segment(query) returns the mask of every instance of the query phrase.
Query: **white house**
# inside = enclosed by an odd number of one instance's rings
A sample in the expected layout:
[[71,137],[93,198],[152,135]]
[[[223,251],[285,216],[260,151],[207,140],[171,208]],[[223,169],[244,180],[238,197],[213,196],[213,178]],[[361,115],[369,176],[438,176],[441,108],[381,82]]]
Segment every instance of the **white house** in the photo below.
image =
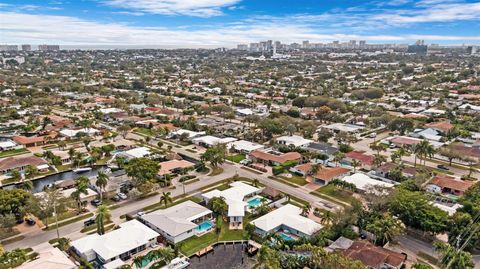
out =
[[97,260],[104,264],[108,263],[114,260],[119,259],[125,260],[130,258],[133,255],[142,251],[156,243],[159,234],[153,230],[136,220],[132,220],[124,223],[119,224],[120,228],[107,233],[103,235],[95,234],[97,233],[76,240],[71,243],[73,251],[80,256],[90,261]]
[[288,236],[292,235],[298,237],[308,237],[324,227],[322,225],[308,218],[301,215],[302,209],[291,204],[287,204],[256,219],[251,222],[256,227],[255,232],[261,236],[264,236],[271,232],[281,232]]
[[218,144],[226,144],[238,140],[235,138],[229,137],[221,138],[214,136],[206,135],[208,136],[204,136],[192,139],[192,142],[197,145],[205,147],[210,147],[214,146]]
[[169,136],[169,138],[179,137],[180,136],[184,134],[186,134],[188,137],[188,139],[192,139],[197,137],[204,136],[206,133],[204,131],[200,132],[197,132],[184,129],[177,129],[179,130],[172,131]]
[[263,145],[256,143],[244,140],[236,140],[238,141],[231,142],[227,144],[227,148],[230,150],[235,150],[233,151],[240,152],[246,154],[248,154],[253,151],[256,150],[263,149],[264,147]]
[[5,151],[9,150],[18,149],[23,147],[22,145],[18,145],[14,142],[10,140],[6,140],[8,141],[0,141],[0,151]]
[[60,131],[60,134],[65,137],[67,138],[71,138],[76,136],[79,133],[84,133],[88,135],[94,135],[99,133],[99,130],[92,128],[82,128],[84,129],[79,129],[75,130],[71,129],[64,129]]
[[117,153],[116,157],[117,156],[121,156],[126,158],[127,159],[140,158],[145,157],[151,154],[151,152],[149,148],[143,147],[138,147],[126,151],[124,152]]
[[315,141],[307,139],[297,135],[292,135],[290,136],[283,136],[276,138],[276,142],[281,145],[289,146],[292,145],[296,147],[307,147],[313,142]]
[[195,235],[203,234],[213,228],[212,217],[212,211],[202,206],[191,201],[187,201],[168,208],[155,211],[142,216],[140,218],[146,225],[160,234],[168,241],[175,244]]
[[357,189],[364,191],[371,191],[372,186],[373,187],[379,187],[390,188],[394,187],[394,184],[389,183],[374,179],[365,174],[361,173],[355,173],[355,174],[342,178],[341,180],[355,185]]
[[230,224],[239,226],[243,224],[243,217],[245,216],[245,212],[248,208],[248,200],[253,197],[261,193],[262,189],[258,188],[242,182],[237,181],[230,184],[231,188],[222,191],[217,189],[211,191],[203,194],[202,195],[206,203],[214,197],[223,197],[228,206],[228,215]]

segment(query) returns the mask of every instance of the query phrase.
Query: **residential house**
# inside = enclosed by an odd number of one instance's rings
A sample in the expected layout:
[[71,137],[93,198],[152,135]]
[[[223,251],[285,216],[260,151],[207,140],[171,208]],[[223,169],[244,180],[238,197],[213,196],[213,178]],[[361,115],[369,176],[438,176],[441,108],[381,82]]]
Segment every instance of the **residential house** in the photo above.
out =
[[207,148],[214,146],[218,144],[227,144],[229,143],[238,140],[235,138],[229,137],[221,138],[214,136],[207,135],[207,136],[198,137],[191,140],[196,145],[198,145]]
[[229,218],[230,225],[242,227],[243,223],[243,217],[245,216],[245,212],[248,208],[248,200],[257,195],[261,193],[262,189],[261,189],[239,181],[230,184],[231,187],[225,190],[220,190],[216,189],[206,193],[202,194],[202,196],[206,203],[214,197],[223,197],[228,206],[228,211],[227,215]]
[[376,191],[372,189],[379,187],[384,188],[393,188],[394,184],[374,179],[363,173],[355,173],[355,174],[343,177],[341,180],[354,185],[359,190],[364,192],[375,193],[375,192]]
[[14,136],[13,139],[14,142],[18,144],[22,145],[25,147],[33,147],[37,146],[42,145],[45,143],[45,140],[43,136],[33,136],[29,137],[23,136]]
[[375,157],[371,155],[365,154],[365,151],[352,151],[345,154],[345,162],[349,163],[350,164],[355,160],[359,161],[361,165],[360,167],[366,169],[370,170],[372,168],[374,161]]
[[309,173],[312,169],[312,163],[304,163],[306,164],[301,164],[291,168],[289,171],[295,173],[300,174],[304,176],[311,177],[313,182],[323,185],[327,184],[333,180],[342,178],[350,173],[350,169],[345,167],[337,166],[339,167],[328,167],[320,166],[318,171],[314,174]]
[[462,196],[467,189],[471,187],[475,182],[467,180],[462,180],[455,177],[442,174],[438,174],[431,179],[428,183],[426,189],[431,192],[440,193],[444,193],[453,195],[458,196]]
[[264,149],[264,146],[260,144],[244,140],[236,140],[238,141],[234,141],[227,144],[227,148],[232,152],[238,152],[244,154],[250,154],[252,151]]
[[21,172],[29,165],[30,165],[36,168],[41,172],[48,171],[49,167],[48,162],[41,158],[34,156],[22,157],[16,156],[18,157],[10,157],[0,160],[0,174],[6,174],[14,170],[17,170]]
[[185,160],[178,160],[174,159],[174,160],[165,161],[159,163],[160,167],[161,167],[158,173],[159,176],[163,176],[169,174],[174,173],[183,169],[184,170],[193,168],[196,164]]
[[292,135],[290,136],[282,136],[275,139],[277,144],[287,146],[301,147],[304,148],[309,146],[313,141],[313,140],[306,139],[300,136],[296,135]]
[[125,260],[129,259],[137,253],[143,251],[157,242],[157,238],[159,234],[150,228],[144,225],[137,220],[133,220],[119,224],[120,228],[101,235],[95,233],[71,242],[72,250],[79,256],[84,258],[88,261],[96,261],[102,264],[106,264],[118,259]]
[[301,215],[302,209],[291,204],[287,204],[262,216],[250,222],[255,226],[255,233],[261,236],[264,236],[270,233],[281,233],[287,238],[300,237],[309,237],[324,227],[322,225],[308,218]]
[[158,210],[144,215],[140,217],[140,221],[164,237],[170,243],[176,244],[195,235],[199,235],[205,233],[213,228],[213,220],[212,211],[200,205],[188,200],[182,203],[163,209]]
[[0,151],[6,151],[10,150],[23,148],[23,146],[17,144],[11,140],[6,140],[8,141],[0,141]]
[[264,165],[271,165],[269,166],[279,165],[283,164],[289,161],[301,161],[302,157],[301,153],[296,152],[292,152],[282,153],[272,150],[254,150],[249,154],[248,158],[255,163],[261,163]]

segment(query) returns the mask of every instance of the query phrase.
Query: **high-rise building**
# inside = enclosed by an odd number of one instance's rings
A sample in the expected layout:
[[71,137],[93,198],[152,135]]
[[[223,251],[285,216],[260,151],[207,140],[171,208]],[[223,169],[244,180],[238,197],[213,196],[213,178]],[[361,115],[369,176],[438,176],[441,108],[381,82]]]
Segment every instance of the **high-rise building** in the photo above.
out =
[[417,40],[415,44],[415,45],[419,45],[423,46],[425,44],[424,40]]
[[21,47],[22,51],[31,51],[31,45],[27,44],[22,44]]
[[366,41],[364,40],[360,40],[359,43],[360,48],[365,48],[366,46]]
[[308,49],[309,47],[309,40],[306,40],[302,42],[302,48],[304,49]]
[[43,44],[38,46],[38,50],[43,51],[55,51],[60,49],[59,46],[60,45],[49,45]]
[[248,45],[244,44],[238,44],[237,47],[238,51],[239,50],[247,51],[248,49]]
[[18,46],[16,45],[0,45],[0,51],[18,51]]

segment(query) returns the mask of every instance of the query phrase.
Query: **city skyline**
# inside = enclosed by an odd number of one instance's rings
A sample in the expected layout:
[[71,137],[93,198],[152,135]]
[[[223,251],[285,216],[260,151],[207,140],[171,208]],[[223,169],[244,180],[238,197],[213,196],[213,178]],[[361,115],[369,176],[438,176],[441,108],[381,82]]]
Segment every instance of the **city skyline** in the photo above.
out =
[[275,2],[269,0],[260,2],[248,0],[159,1],[145,0],[135,1],[113,0],[77,1],[73,2],[55,1],[19,1],[3,0],[0,6],[2,44],[58,44],[69,47],[116,48],[128,47],[191,48],[208,48],[225,47],[232,48],[239,44],[257,42],[261,40],[280,40],[285,43],[301,42],[305,39],[315,43],[327,43],[337,40],[344,42],[351,40],[365,40],[370,43],[387,43],[410,44],[421,38],[428,43],[449,45],[480,44],[480,1],[436,0],[411,1],[407,0],[373,1],[364,2],[348,1],[321,3],[309,0]]

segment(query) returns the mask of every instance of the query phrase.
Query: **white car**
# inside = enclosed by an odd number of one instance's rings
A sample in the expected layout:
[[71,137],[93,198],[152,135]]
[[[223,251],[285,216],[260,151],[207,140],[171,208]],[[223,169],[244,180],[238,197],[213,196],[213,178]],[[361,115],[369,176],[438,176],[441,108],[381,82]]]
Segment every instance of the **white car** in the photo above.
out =
[[373,132],[374,133],[370,133],[369,136],[371,138],[375,138],[377,135],[377,133]]
[[145,215],[145,212],[141,211],[139,211],[138,213],[137,211],[137,216],[140,216],[138,217]]
[[246,165],[250,163],[250,160],[248,159],[244,159],[239,162],[239,163],[243,165]]
[[126,200],[128,198],[126,194],[121,192],[116,195],[123,200]]

